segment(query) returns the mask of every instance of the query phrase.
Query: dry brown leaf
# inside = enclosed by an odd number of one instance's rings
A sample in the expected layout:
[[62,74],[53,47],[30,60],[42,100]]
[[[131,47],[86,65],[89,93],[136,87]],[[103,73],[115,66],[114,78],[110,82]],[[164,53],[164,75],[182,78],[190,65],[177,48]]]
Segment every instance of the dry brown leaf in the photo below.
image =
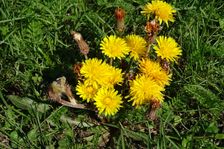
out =
[[[53,81],[50,86],[48,90],[48,95],[49,99],[50,99],[63,105],[66,106],[74,108],[84,109],[86,107],[82,104],[78,104],[73,95],[71,91],[71,87],[67,84],[66,79],[64,76],[63,77],[57,78],[56,81]],[[65,99],[63,98],[67,98],[67,100]]]

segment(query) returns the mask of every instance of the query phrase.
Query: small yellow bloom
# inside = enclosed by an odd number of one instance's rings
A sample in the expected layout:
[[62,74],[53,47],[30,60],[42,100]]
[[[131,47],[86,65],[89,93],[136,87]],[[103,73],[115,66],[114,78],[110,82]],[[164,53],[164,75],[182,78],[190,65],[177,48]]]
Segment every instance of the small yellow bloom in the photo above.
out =
[[123,73],[122,75],[122,70],[118,68],[116,68],[112,66],[108,65],[108,69],[106,70],[109,70],[105,73],[103,81],[101,83],[102,86],[108,87],[112,87],[116,84],[118,84],[122,83],[123,79],[122,77]]
[[151,74],[151,75],[153,79],[159,86],[164,87],[167,85],[167,86],[170,85],[171,77],[173,75],[169,74],[168,74],[163,70],[159,71],[157,73],[153,74]]
[[112,88],[101,88],[97,93],[97,94],[94,99],[95,101],[95,103],[94,103],[99,111],[100,114],[104,113],[103,114],[106,116],[112,116],[116,114],[120,108],[122,103],[123,103],[121,95],[120,96],[116,90]]
[[168,27],[168,21],[174,22],[174,19],[173,14],[177,13],[176,12],[176,10],[169,4],[163,1],[159,0],[154,0],[150,3],[147,3],[144,7],[142,12],[141,13],[145,14],[149,16],[149,15],[153,14],[155,15],[157,20],[159,20],[160,24],[163,22],[165,22],[167,25]]
[[152,61],[148,59],[142,59],[140,62],[139,66],[140,72],[141,72],[145,75],[152,78],[157,84],[163,87],[165,87],[165,85],[169,85],[171,80],[171,75],[168,75],[162,68],[159,63]]
[[102,80],[103,75],[102,74],[105,70],[103,66],[102,65],[102,60],[96,59],[98,58],[92,58],[94,59],[89,59],[84,62],[83,61],[83,65],[80,70],[81,75],[85,77],[87,79],[98,82],[101,78]]
[[76,88],[77,93],[82,99],[87,101],[88,102],[93,101],[93,99],[97,92],[99,88],[99,85],[95,82],[90,81],[92,80],[88,80],[84,81],[84,83],[78,82],[78,84]]
[[146,48],[147,44],[145,40],[145,39],[138,35],[128,35],[127,37],[126,35],[126,40],[127,44],[130,48],[131,52],[130,54],[132,58],[133,57],[136,60],[140,59],[139,58],[145,54],[147,49]]
[[157,53],[157,56],[159,56],[163,59],[167,59],[165,60],[172,62],[176,62],[176,60],[180,57],[178,56],[182,55],[182,51],[181,49],[173,38],[170,37],[160,36],[156,39],[158,46],[156,45],[154,45],[155,52]]
[[163,101],[163,95],[161,92],[165,90],[163,87],[159,86],[156,82],[152,80],[153,79],[144,75],[140,76],[141,75],[138,75],[135,80],[131,81],[130,84],[130,93],[131,99],[129,100],[133,101],[132,105],[137,107],[152,100],[157,100],[161,102]]
[[121,59],[122,57],[126,57],[124,56],[129,53],[130,50],[125,41],[125,40],[119,37],[114,36],[116,35],[112,35],[108,37],[106,37],[101,41],[100,48],[104,54],[108,56],[110,58],[116,59],[115,58]]
[[95,58],[91,59],[89,59],[84,62],[82,67],[80,70],[81,75],[85,77],[86,79],[91,80],[96,82],[100,85],[103,86],[112,87],[116,84],[118,84],[122,82],[123,81],[122,74],[123,76],[121,69],[116,68],[110,65],[109,65],[101,60],[99,60]]

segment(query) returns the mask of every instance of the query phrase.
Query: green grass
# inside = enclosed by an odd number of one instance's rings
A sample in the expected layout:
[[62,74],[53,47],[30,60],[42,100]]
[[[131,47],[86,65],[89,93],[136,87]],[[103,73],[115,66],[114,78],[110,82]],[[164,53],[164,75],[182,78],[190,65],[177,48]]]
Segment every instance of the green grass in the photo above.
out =
[[144,36],[144,17],[140,15],[141,7],[148,1],[144,0],[116,0],[111,2],[107,0],[92,1],[88,0],[58,0],[46,1],[35,0],[31,1],[25,0],[18,1],[12,0],[0,0],[0,19],[0,134],[0,148],[39,148],[43,147],[52,148],[56,147],[63,148],[97,148],[104,145],[103,136],[110,141],[106,144],[106,148],[151,148],[155,147],[159,149],[166,148],[220,148],[224,146],[224,99],[224,5],[222,0],[205,1],[195,0],[180,0],[170,1],[178,10],[175,23],[171,24],[169,29],[165,27],[162,33],[174,37],[182,47],[183,55],[178,65],[173,66],[173,83],[167,88],[165,101],[158,113],[158,120],[154,122],[145,119],[146,107],[135,110],[130,109],[103,126],[99,126],[92,113],[87,111],[72,109],[55,104],[47,100],[46,95],[48,84],[60,76],[65,76],[73,87],[77,83],[71,67],[75,63],[80,62],[83,58],[79,53],[78,48],[72,39],[70,31],[75,30],[81,32],[91,48],[90,56],[93,57],[99,54],[99,43],[103,36],[115,33],[115,21],[113,15],[114,9],[119,6],[124,8],[127,13],[126,22],[127,28],[126,33],[136,33]]

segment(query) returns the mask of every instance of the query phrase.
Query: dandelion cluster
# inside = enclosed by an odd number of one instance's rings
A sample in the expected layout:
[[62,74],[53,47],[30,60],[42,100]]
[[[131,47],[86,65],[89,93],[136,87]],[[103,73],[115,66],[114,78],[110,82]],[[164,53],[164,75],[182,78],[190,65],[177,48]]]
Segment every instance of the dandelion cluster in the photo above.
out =
[[122,77],[122,73],[121,69],[117,68],[114,67],[99,59],[95,58],[91,59],[87,59],[87,60],[83,62],[82,67],[80,70],[80,72],[83,77],[83,82],[80,81],[76,87],[77,94],[84,100],[88,102],[96,102],[94,103],[98,109],[100,114],[103,113],[107,116],[113,115],[118,111],[121,106],[122,101],[121,99],[121,95],[119,95],[117,91],[114,89],[114,85],[122,83],[123,79]]
[[[168,26],[168,21],[174,22],[174,15],[176,11],[172,6],[164,1],[158,0],[154,0],[150,3],[148,3],[143,7],[142,14],[147,15],[147,20],[145,29],[146,33],[146,37],[132,33],[123,37],[123,33],[118,35],[108,35],[101,40],[100,49],[104,56],[103,58],[88,58],[87,54],[85,53],[86,60],[82,62],[82,66],[78,73],[80,77],[76,89],[77,94],[83,101],[94,104],[99,114],[106,116],[113,116],[124,106],[122,105],[131,103],[133,107],[139,107],[145,104],[151,104],[156,103],[156,105],[160,105],[164,101],[165,87],[170,85],[172,73],[171,72],[170,66],[173,62],[177,63],[181,55],[182,51],[180,47],[174,38],[161,35],[158,35],[161,29],[162,21]],[[122,21],[117,29],[118,32],[124,32],[124,10],[120,8],[115,10],[115,15],[118,21]],[[125,61],[126,66],[123,65]]]

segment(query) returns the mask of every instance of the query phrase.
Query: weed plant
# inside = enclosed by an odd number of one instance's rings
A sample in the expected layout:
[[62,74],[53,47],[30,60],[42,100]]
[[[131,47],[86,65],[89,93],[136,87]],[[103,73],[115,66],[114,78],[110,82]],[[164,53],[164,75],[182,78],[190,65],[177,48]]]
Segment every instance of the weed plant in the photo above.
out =
[[[48,100],[46,95],[49,84],[58,77],[65,76],[75,92],[77,81],[72,71],[73,64],[79,62],[84,58],[80,54],[77,46],[70,35],[70,31],[74,30],[80,32],[89,45],[90,49],[90,57],[100,56],[100,40],[107,35],[115,33],[114,9],[121,6],[126,12],[125,24],[129,27],[124,32],[144,35],[144,26],[145,18],[139,13],[148,1],[144,0],[116,0],[112,1],[102,0],[91,1],[87,0],[58,0],[46,1],[35,0],[31,1],[25,0],[16,1],[12,0],[0,0],[0,7],[0,91],[0,148],[97,148],[101,147],[110,148],[198,148],[220,148],[224,146],[224,112],[224,89],[224,38],[223,34],[224,28],[224,5],[222,0],[211,1],[205,0],[177,1],[179,0],[167,1],[177,8],[176,21],[170,24],[169,28],[164,27],[161,34],[174,37],[182,48],[183,54],[179,63],[173,66],[173,81],[166,91],[165,101],[162,106],[157,112],[158,121],[151,121],[146,118],[147,107],[143,106],[137,110],[121,111],[122,122],[115,124],[107,123],[103,126],[99,126],[95,115],[90,111],[80,110],[61,106]],[[108,133],[113,130],[114,134]]]

